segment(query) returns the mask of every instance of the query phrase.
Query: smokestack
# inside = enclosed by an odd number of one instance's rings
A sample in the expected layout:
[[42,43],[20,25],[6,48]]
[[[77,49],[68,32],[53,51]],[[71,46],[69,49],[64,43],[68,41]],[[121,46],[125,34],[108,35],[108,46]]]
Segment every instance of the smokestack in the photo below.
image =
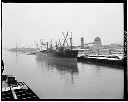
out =
[[81,37],[81,49],[85,48],[84,47],[84,39],[85,38]]

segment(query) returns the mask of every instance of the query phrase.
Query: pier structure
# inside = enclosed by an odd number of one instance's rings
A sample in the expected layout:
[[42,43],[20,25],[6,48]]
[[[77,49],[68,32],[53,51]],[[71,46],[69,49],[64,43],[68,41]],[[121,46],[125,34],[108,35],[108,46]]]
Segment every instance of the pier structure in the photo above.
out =
[[89,55],[91,54],[106,55],[118,54],[123,55],[123,45],[121,44],[116,44],[116,43],[108,45],[102,45],[102,43],[100,37],[96,37],[93,42],[86,43],[85,44],[84,39],[85,38],[81,37],[81,45],[74,48],[78,50],[79,50],[80,54],[81,52]]
[[101,39],[98,37],[95,38],[93,42],[87,43],[84,44],[84,39],[82,36],[81,41],[81,46],[76,48],[78,49],[79,47],[79,53],[77,59],[78,61],[88,63],[94,64],[107,65],[117,67],[123,67],[123,53],[119,52],[121,51],[123,50],[120,50],[124,48],[120,45],[122,44],[114,44],[106,45],[102,45]]

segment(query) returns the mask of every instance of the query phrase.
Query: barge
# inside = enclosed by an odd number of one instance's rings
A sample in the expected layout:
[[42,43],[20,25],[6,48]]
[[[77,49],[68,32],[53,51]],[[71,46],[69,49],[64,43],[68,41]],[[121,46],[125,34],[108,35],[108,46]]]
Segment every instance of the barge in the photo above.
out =
[[29,101],[35,100],[39,100],[39,98],[27,85],[23,82],[17,82],[17,80],[15,80],[15,77],[10,75],[2,75],[2,87],[1,100],[4,101],[11,101],[16,100],[20,101],[25,100],[23,101],[27,100],[31,100]]
[[123,58],[121,59],[117,56],[113,55],[115,56],[109,55],[111,56],[104,56],[102,55],[98,56],[95,55],[91,56],[81,56],[77,57],[77,61],[80,62],[88,63],[92,64],[96,64],[101,65],[110,66],[114,67],[123,68],[124,64],[124,62]]

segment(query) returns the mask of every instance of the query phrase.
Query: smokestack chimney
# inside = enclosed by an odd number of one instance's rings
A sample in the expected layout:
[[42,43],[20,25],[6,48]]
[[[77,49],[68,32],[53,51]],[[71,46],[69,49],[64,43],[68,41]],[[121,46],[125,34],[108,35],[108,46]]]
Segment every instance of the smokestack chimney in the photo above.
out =
[[85,48],[84,47],[84,39],[85,38],[81,37],[81,49]]

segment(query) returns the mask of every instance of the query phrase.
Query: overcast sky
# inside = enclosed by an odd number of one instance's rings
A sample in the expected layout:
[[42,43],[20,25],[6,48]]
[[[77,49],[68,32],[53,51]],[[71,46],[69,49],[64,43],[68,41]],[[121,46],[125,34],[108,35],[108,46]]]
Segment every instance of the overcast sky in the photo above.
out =
[[2,6],[2,33],[3,37],[2,39],[3,43],[3,47],[15,47],[16,43],[20,46],[31,47],[35,47],[35,45],[34,40],[39,42],[40,38],[44,39],[46,41],[50,41],[50,39],[53,39],[53,41],[57,41],[59,39],[63,38],[62,32],[66,33],[67,31],[72,32],[73,42],[74,45],[80,45],[80,38],[84,36],[84,42],[86,43],[93,42],[96,37],[100,37],[103,45],[114,43],[118,43],[123,44],[123,32],[124,28],[123,15],[123,4],[121,3],[68,3],[25,3],[3,3]]

